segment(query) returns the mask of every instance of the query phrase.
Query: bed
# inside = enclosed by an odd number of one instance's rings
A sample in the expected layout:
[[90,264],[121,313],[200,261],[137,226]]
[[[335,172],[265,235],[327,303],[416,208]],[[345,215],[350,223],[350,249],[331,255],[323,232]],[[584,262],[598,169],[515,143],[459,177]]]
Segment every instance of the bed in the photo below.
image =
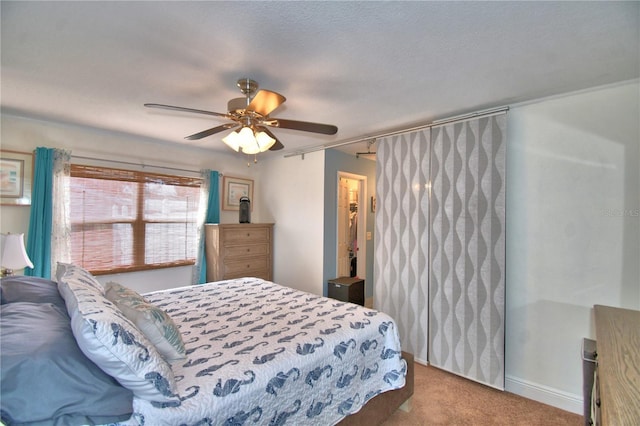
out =
[[[257,278],[243,278],[172,289],[140,295],[113,282],[102,287],[90,274],[77,266],[63,264],[58,267],[57,282],[23,277],[3,280],[0,331],[2,335],[2,420],[7,424],[112,424],[125,426],[142,425],[304,425],[365,424],[378,423],[412,394],[411,357],[401,353],[395,322],[385,313],[295,290]],[[54,323],[60,323],[54,332],[42,330]],[[45,345],[47,354],[35,356]],[[79,366],[69,362],[78,357]],[[54,349],[63,342],[63,350]]]

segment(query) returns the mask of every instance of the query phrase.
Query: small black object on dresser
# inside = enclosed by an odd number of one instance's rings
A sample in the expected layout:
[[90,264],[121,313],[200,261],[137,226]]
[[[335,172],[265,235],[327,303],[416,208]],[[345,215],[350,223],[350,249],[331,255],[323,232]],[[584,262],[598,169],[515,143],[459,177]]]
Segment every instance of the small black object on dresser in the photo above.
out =
[[328,297],[345,302],[348,302],[364,306],[365,301],[364,292],[364,280],[356,277],[341,277],[328,280]]
[[249,223],[251,222],[250,217],[250,200],[247,196],[242,196],[239,200],[239,223]]

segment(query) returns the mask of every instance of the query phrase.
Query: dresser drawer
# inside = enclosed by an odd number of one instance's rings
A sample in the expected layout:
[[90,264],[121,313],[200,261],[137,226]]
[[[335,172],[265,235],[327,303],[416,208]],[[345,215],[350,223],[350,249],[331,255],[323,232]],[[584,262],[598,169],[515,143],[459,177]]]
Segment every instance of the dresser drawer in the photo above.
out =
[[269,242],[270,229],[263,227],[262,228],[234,229],[223,229],[223,243],[225,247],[241,244],[254,243]]
[[263,244],[253,244],[238,246],[233,246],[225,247],[224,253],[224,257],[226,261],[231,261],[236,258],[239,258],[251,256],[264,256],[270,254],[270,244],[265,243]]
[[256,271],[267,270],[269,269],[269,258],[265,256],[249,258],[245,260],[231,260],[225,261],[224,268],[224,277],[231,274],[235,276],[251,276],[251,273]]

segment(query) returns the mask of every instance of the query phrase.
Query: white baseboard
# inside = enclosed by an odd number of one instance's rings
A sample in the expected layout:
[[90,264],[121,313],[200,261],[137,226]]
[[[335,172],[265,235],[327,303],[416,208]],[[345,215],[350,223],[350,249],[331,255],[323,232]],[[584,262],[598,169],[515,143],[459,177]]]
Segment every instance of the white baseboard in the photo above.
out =
[[583,415],[583,396],[577,395],[552,388],[511,376],[505,376],[505,390],[512,393],[567,411],[577,414]]

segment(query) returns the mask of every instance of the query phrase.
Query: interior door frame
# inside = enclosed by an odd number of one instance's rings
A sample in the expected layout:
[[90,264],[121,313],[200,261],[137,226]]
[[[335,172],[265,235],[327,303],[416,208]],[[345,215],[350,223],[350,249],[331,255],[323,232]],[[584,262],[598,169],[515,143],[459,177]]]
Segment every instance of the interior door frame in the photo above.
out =
[[358,251],[357,256],[359,260],[357,263],[357,270],[356,275],[362,279],[366,279],[367,261],[366,241],[367,218],[366,209],[368,205],[364,200],[368,200],[367,195],[367,176],[350,173],[338,170],[336,184],[336,227],[335,231],[336,239],[336,266],[335,273],[338,274],[339,262],[339,252],[338,247],[339,237],[338,224],[340,185],[340,179],[344,178],[358,181],[358,214],[357,219],[358,227],[357,231]]

